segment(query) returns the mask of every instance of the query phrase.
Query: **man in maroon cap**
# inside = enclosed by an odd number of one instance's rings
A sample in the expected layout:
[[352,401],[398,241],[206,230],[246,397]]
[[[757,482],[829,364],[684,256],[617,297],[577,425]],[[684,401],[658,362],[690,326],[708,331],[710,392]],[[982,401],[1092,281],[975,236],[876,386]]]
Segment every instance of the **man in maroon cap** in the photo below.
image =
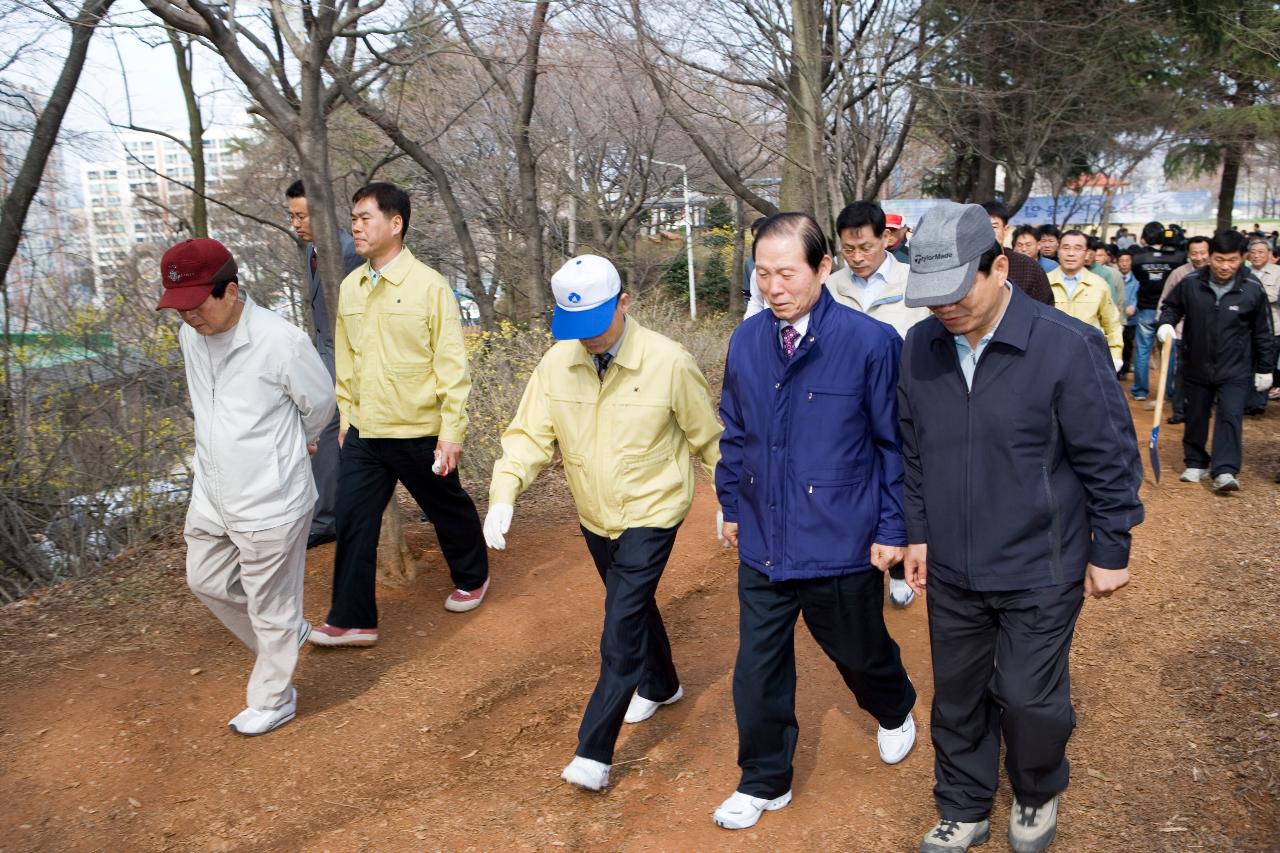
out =
[[191,590],[257,656],[247,690],[248,706],[228,723],[231,730],[243,735],[262,735],[294,719],[297,695],[291,683],[300,647],[311,630],[301,614],[307,536],[317,493],[307,456],[336,409],[334,387],[327,370],[305,333],[249,299],[239,285],[237,266],[229,251],[216,240],[204,238],[181,242],[165,252],[160,267],[164,292],[156,308],[176,309],[183,321],[179,336],[194,419],[196,449],[191,499],[184,532],[188,548],[187,577]]

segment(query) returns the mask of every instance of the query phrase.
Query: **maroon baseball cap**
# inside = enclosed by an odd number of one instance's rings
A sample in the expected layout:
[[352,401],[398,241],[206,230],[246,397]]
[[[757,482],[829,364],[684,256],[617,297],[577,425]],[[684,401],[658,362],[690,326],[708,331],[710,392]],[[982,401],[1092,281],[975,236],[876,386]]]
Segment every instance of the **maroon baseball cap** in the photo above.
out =
[[164,293],[156,306],[156,310],[168,308],[184,311],[195,309],[206,300],[216,285],[237,279],[238,269],[235,260],[223,244],[211,238],[196,238],[177,244],[166,251],[160,265]]

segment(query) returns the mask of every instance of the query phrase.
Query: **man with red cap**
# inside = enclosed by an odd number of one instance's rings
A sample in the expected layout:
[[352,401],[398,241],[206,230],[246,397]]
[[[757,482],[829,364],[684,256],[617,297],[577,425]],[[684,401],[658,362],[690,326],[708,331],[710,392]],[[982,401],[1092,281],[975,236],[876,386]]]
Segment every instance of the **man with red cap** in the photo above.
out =
[[192,406],[196,447],[190,504],[185,525],[188,586],[256,656],[247,691],[248,707],[229,721],[229,728],[242,735],[262,735],[294,719],[297,695],[291,683],[300,647],[311,629],[302,616],[302,594],[307,538],[317,492],[308,458],[335,409],[335,391],[327,370],[305,333],[249,299],[239,285],[236,261],[220,242],[205,238],[180,242],[165,253],[160,266],[164,291],[156,309],[173,308],[184,321],[178,334]]
[[907,238],[909,233],[901,214],[891,213],[885,213],[885,224],[886,250],[898,261],[909,264],[910,260],[909,249]]

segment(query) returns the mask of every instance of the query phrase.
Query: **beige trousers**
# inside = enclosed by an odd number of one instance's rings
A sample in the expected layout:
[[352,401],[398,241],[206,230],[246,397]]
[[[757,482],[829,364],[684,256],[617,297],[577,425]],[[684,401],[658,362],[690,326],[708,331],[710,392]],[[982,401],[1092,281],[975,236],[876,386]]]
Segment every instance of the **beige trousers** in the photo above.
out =
[[221,524],[189,509],[184,532],[187,545],[187,579],[189,587],[211,612],[257,656],[247,688],[247,706],[260,710],[270,710],[285,705],[292,697],[291,682],[298,658],[303,621],[302,608],[306,545],[311,519],[311,513],[287,524],[261,531],[239,532],[226,530]]

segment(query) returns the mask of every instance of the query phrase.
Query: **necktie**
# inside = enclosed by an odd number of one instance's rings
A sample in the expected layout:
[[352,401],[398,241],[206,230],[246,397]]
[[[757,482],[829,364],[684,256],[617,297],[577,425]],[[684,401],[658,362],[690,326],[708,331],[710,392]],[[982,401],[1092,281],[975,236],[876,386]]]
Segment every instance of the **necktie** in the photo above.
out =
[[784,356],[788,361],[792,358],[796,350],[798,341],[801,336],[794,326],[788,325],[782,331],[782,343]]
[[313,277],[317,274],[318,268],[318,261],[317,254],[314,248],[310,251],[310,270]]
[[597,368],[597,372],[600,379],[603,380],[604,375],[613,359],[613,355],[607,352],[602,354],[594,356],[595,363]]

